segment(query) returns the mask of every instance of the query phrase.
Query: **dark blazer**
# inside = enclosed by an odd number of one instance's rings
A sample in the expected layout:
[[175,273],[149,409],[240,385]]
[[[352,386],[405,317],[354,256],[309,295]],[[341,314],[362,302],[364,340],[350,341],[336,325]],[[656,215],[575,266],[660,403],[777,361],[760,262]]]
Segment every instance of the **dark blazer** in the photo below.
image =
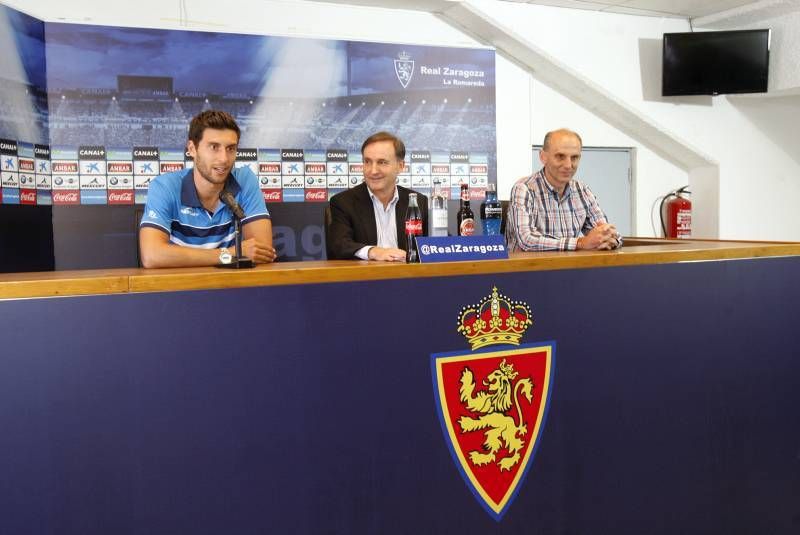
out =
[[[326,250],[328,259],[354,259],[357,251],[367,245],[377,245],[377,229],[372,201],[365,182],[356,187],[335,195],[330,199],[331,223],[326,234]],[[417,193],[398,185],[398,200],[395,210],[398,248],[406,250],[407,244],[405,233],[405,217],[409,201],[409,193]],[[418,193],[417,200],[422,214],[423,224],[423,236],[428,234],[428,216],[427,197]]]

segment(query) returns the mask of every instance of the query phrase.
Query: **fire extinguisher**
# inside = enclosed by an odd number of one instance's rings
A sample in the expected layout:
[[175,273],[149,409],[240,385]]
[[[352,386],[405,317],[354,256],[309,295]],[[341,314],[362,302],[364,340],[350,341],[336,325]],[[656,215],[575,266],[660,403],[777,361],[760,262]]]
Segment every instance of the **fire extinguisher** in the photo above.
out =
[[[682,239],[691,238],[691,209],[692,203],[686,196],[692,194],[688,190],[688,185],[671,192],[664,197],[661,202],[661,217],[662,227],[665,237]],[[666,225],[664,221],[664,215],[666,211]]]

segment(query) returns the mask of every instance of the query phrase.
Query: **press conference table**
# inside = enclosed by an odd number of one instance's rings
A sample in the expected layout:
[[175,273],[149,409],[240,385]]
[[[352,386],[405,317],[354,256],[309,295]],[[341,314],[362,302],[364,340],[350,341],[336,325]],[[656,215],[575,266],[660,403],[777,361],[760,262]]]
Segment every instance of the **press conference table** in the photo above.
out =
[[[508,260],[411,265],[342,261],[279,263],[238,271],[215,269],[122,269],[0,275],[0,533],[118,534],[161,533],[664,533],[798,533],[800,527],[800,333],[796,320],[800,307],[800,243],[659,240],[628,238],[620,251],[518,254]],[[493,290],[530,307],[533,321],[521,343],[554,343],[554,368],[549,407],[536,450],[514,499],[499,522],[486,513],[459,474],[438,418],[432,378],[431,355],[471,350],[456,326],[462,310],[489,296]]]
[[781,242],[711,241],[665,240],[641,238],[627,238],[625,247],[615,251],[594,251],[513,253],[509,260],[457,262],[411,265],[361,261],[327,261],[281,262],[243,270],[218,269],[213,267],[169,269],[119,269],[0,274],[0,299],[18,298],[214,289],[414,278],[595,268],[738,259],[800,255],[800,243]]

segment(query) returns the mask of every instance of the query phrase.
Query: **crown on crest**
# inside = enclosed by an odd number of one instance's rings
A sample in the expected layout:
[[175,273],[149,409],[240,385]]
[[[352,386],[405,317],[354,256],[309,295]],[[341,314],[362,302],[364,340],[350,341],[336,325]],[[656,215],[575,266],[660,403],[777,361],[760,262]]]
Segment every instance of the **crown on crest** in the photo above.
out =
[[398,54],[398,58],[402,61],[406,61],[410,59],[411,56],[405,51],[403,51]]
[[473,350],[496,344],[506,344],[519,345],[521,339],[527,329],[532,323],[532,314],[528,305],[520,301],[512,301],[493,287],[491,295],[483,298],[480,302],[472,306],[463,307],[459,319],[457,330],[466,337]]

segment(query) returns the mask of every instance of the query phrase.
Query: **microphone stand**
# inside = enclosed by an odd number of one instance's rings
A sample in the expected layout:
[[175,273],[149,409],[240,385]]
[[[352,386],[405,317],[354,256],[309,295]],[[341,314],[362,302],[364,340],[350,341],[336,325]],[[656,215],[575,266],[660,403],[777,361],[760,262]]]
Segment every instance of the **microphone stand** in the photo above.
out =
[[217,264],[218,268],[241,269],[251,268],[255,267],[253,260],[242,255],[242,245],[241,220],[235,213],[233,214],[235,234],[235,255],[230,264]]

